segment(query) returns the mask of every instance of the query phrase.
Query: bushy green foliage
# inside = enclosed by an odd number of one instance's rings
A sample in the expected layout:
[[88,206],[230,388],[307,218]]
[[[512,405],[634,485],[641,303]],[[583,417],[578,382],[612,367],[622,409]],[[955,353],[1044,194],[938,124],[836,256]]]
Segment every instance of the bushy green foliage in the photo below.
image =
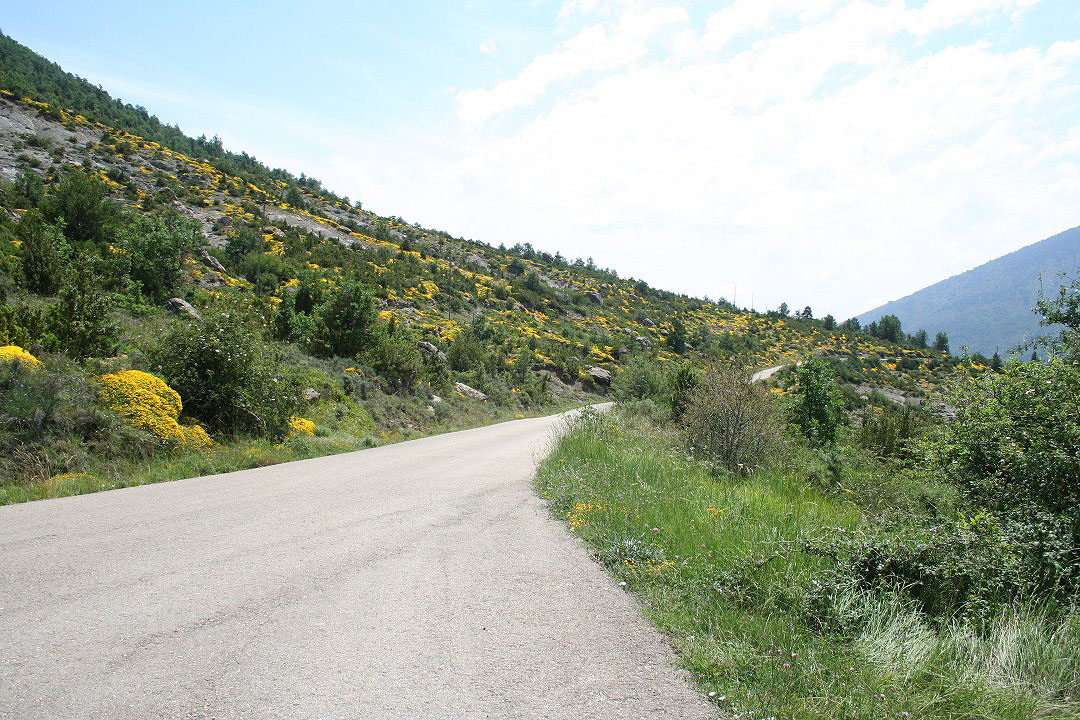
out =
[[380,376],[386,379],[393,389],[400,392],[409,390],[417,380],[422,368],[422,362],[415,335],[403,328],[395,328],[392,333],[384,327],[370,334],[370,344],[366,350],[365,357]]
[[288,430],[288,420],[299,404],[299,389],[296,382],[279,362],[276,350],[266,343],[248,326],[237,308],[217,307],[207,311],[201,320],[179,325],[164,338],[154,356],[157,372],[183,399],[185,413],[204,423],[212,431],[226,433],[247,433],[274,438],[284,436]]
[[656,360],[645,355],[636,355],[619,370],[612,379],[611,390],[616,399],[625,401],[630,400],[652,399],[658,401],[662,400],[666,386],[664,374],[662,369]]
[[48,222],[37,210],[32,209],[25,214],[17,225],[16,233],[18,238],[22,243],[20,250],[22,277],[26,286],[31,292],[47,295],[55,294],[59,288],[62,275],[70,254],[70,250],[62,231],[62,226]]
[[110,197],[108,187],[101,181],[77,168],[69,168],[64,171],[61,181],[41,202],[41,209],[46,219],[54,223],[62,222],[64,235],[76,249],[85,252],[103,247],[112,237],[120,218],[120,210],[115,201]]
[[145,297],[156,303],[160,303],[175,294],[182,278],[184,257],[199,247],[204,241],[196,223],[173,212],[135,215],[119,232],[117,240],[120,252],[112,255],[115,277],[127,277],[136,283]]
[[740,474],[748,474],[763,464],[774,454],[780,443],[781,427],[769,393],[759,385],[751,382],[749,373],[734,366],[715,366],[704,372],[689,402],[681,424],[684,440],[694,454],[717,468]]
[[832,378],[831,370],[827,364],[815,358],[809,358],[796,371],[796,384],[793,401],[788,409],[790,422],[797,426],[810,443],[817,447],[829,446],[835,443],[839,430],[845,419],[842,398]]
[[872,336],[877,337],[890,342],[897,343],[901,342],[904,338],[901,322],[896,315],[889,314],[884,316],[875,322],[870,323],[867,329]]
[[55,350],[58,343],[53,328],[50,315],[40,306],[21,304],[0,304],[0,344],[14,344],[25,348],[38,343],[49,350]]
[[1061,359],[1045,363],[1014,364],[997,373],[986,373],[958,389],[953,399],[958,411],[956,421],[947,425],[939,442],[930,449],[942,474],[964,487],[973,501],[989,509],[1005,528],[1011,550],[1025,556],[1030,578],[1040,590],[1069,595],[1080,587],[1080,368]]
[[675,420],[680,420],[684,415],[701,380],[700,375],[693,364],[689,362],[679,362],[668,369],[665,375],[665,381],[666,391],[665,398],[671,417]]
[[922,424],[917,410],[908,405],[901,408],[885,407],[879,410],[864,409],[859,419],[859,426],[856,437],[861,446],[871,450],[880,457],[911,458],[915,452],[913,441],[920,436]]
[[50,324],[62,350],[75,359],[111,354],[117,345],[118,327],[111,317],[112,304],[101,288],[101,282],[90,258],[74,263],[65,274],[57,303],[50,311]]
[[1039,323],[1043,326],[1056,326],[1060,328],[1057,335],[1040,339],[1037,344],[1047,348],[1052,353],[1064,355],[1073,363],[1080,364],[1080,277],[1074,277],[1060,287],[1057,296],[1047,297],[1040,294],[1035,310],[1043,316]]
[[356,280],[346,280],[327,297],[317,309],[315,315],[315,324],[310,341],[309,348],[315,355],[325,357],[355,357],[372,343],[377,318],[373,294],[370,288]]
[[681,319],[677,317],[672,321],[673,329],[665,338],[665,343],[674,353],[681,355],[686,352],[686,329]]
[[36,208],[42,199],[44,192],[44,185],[40,176],[35,172],[24,168],[19,171],[10,189],[10,201],[19,208]]

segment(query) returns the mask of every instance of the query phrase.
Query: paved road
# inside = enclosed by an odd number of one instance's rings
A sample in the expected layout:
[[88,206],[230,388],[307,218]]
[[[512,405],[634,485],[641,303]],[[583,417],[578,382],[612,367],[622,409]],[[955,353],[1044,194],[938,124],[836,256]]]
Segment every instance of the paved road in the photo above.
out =
[[560,422],[556,417],[524,420],[359,452],[254,470],[0,508],[0,718],[708,718],[711,709],[689,686],[661,637],[643,621],[631,596],[619,590],[562,524],[550,518],[530,487],[536,460]]
[[[790,363],[771,367],[753,373],[751,377],[751,382],[756,382],[765,380],[771,377],[779,371],[791,365]],[[804,363],[801,361],[794,363],[795,367],[801,367]]]

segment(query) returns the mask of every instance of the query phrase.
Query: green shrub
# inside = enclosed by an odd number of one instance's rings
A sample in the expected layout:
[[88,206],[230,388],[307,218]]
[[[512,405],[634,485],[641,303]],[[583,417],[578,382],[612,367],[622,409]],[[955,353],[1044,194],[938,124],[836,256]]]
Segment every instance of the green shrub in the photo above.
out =
[[42,213],[49,221],[55,223],[62,221],[64,234],[72,245],[81,250],[100,249],[110,239],[121,216],[118,205],[109,195],[108,187],[99,180],[76,168],[69,168],[64,173],[60,183],[41,202]]
[[839,430],[845,419],[842,396],[833,381],[831,370],[827,364],[815,358],[809,358],[795,372],[796,384],[793,401],[789,408],[789,421],[798,427],[810,443],[816,447],[830,446],[835,443]]
[[245,433],[278,438],[288,433],[288,420],[300,403],[299,386],[280,363],[276,349],[261,340],[257,333],[245,324],[240,313],[235,308],[219,307],[207,311],[202,319],[176,328],[164,338],[154,357],[158,372],[183,398],[186,413],[201,421],[214,432]]
[[642,355],[636,355],[615,374],[611,386],[612,394],[619,400],[623,401],[649,399],[660,401],[664,398],[667,385],[663,370],[655,359]]
[[77,262],[65,273],[57,304],[49,309],[50,324],[61,348],[72,357],[79,360],[92,356],[105,356],[111,354],[117,345],[119,329],[110,316],[112,304],[109,298],[101,290],[99,276],[94,270],[92,261],[86,260]]
[[1080,367],[1059,359],[1044,363],[1015,364],[998,373],[984,373],[957,389],[951,401],[958,407],[956,420],[945,427],[939,442],[930,446],[931,455],[941,473],[962,486],[973,501],[992,510],[1007,527],[1015,549],[1028,557],[1041,588],[1065,595],[1076,591],[1080,582]]
[[373,368],[395,391],[402,392],[408,391],[412,387],[420,373],[422,366],[421,358],[416,339],[412,334],[403,328],[396,328],[391,332],[384,328],[374,333],[369,347],[365,353],[365,357]]
[[310,352],[321,357],[353,357],[372,344],[377,317],[373,294],[367,286],[356,280],[346,280],[327,297],[315,312],[315,324],[309,344]]
[[886,407],[880,410],[864,409],[860,418],[856,439],[861,446],[872,451],[879,457],[886,458],[890,457],[908,459],[914,457],[914,441],[921,435],[922,423],[918,411],[909,406],[898,408]]
[[41,307],[25,304],[0,304],[0,344],[11,344],[27,347],[34,344],[40,344],[49,350],[55,350],[58,344],[49,315]]
[[51,295],[57,292],[70,252],[62,231],[62,226],[47,222],[37,210],[30,210],[21,218],[16,230],[17,238],[21,240],[20,257],[23,280],[30,291],[45,295]]
[[681,419],[685,413],[691,398],[700,381],[700,375],[690,362],[680,362],[669,369],[665,376],[666,394],[665,399],[672,418],[676,420]]
[[693,453],[714,467],[741,474],[748,474],[768,460],[779,447],[782,433],[781,427],[768,392],[758,384],[751,383],[749,373],[734,367],[712,367],[703,374],[701,381],[691,397],[682,421],[683,437]]
[[118,233],[118,244],[122,252],[113,255],[115,276],[126,276],[138,285],[143,295],[155,303],[160,303],[175,294],[183,275],[183,258],[202,244],[203,240],[196,224],[173,211],[165,214],[146,214],[137,216]]

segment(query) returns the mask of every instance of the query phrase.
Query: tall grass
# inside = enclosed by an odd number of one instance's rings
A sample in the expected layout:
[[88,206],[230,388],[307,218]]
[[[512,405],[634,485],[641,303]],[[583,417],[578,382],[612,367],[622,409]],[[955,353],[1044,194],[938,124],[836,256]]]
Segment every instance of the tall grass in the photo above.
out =
[[812,463],[795,459],[785,468],[764,469],[745,478],[714,473],[690,457],[672,435],[642,416],[617,411],[607,416],[586,414],[558,442],[540,467],[536,486],[555,514],[564,518],[626,589],[640,595],[647,615],[669,635],[682,660],[726,717],[843,718],[1017,718],[1077,717],[1078,620],[1027,607],[1015,606],[981,629],[958,621],[934,624],[919,613],[901,594],[838,583],[839,561],[812,550],[819,539],[860,529],[869,516],[844,493],[828,492],[813,480]]

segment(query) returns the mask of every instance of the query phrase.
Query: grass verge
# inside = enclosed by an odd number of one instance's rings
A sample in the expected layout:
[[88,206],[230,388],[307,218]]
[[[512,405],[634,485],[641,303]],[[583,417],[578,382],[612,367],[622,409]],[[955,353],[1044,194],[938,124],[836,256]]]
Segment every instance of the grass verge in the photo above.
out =
[[537,490],[627,590],[640,596],[647,616],[669,637],[681,659],[724,718],[1031,718],[1080,716],[1080,617],[1051,618],[1036,608],[1015,606],[981,629],[957,622],[931,624],[897,595],[838,583],[837,560],[804,550],[835,533],[852,533],[875,516],[842,493],[829,493],[809,482],[798,462],[743,478],[716,475],[690,457],[666,431],[640,416],[618,411],[605,416],[587,412],[559,441],[538,470]]

